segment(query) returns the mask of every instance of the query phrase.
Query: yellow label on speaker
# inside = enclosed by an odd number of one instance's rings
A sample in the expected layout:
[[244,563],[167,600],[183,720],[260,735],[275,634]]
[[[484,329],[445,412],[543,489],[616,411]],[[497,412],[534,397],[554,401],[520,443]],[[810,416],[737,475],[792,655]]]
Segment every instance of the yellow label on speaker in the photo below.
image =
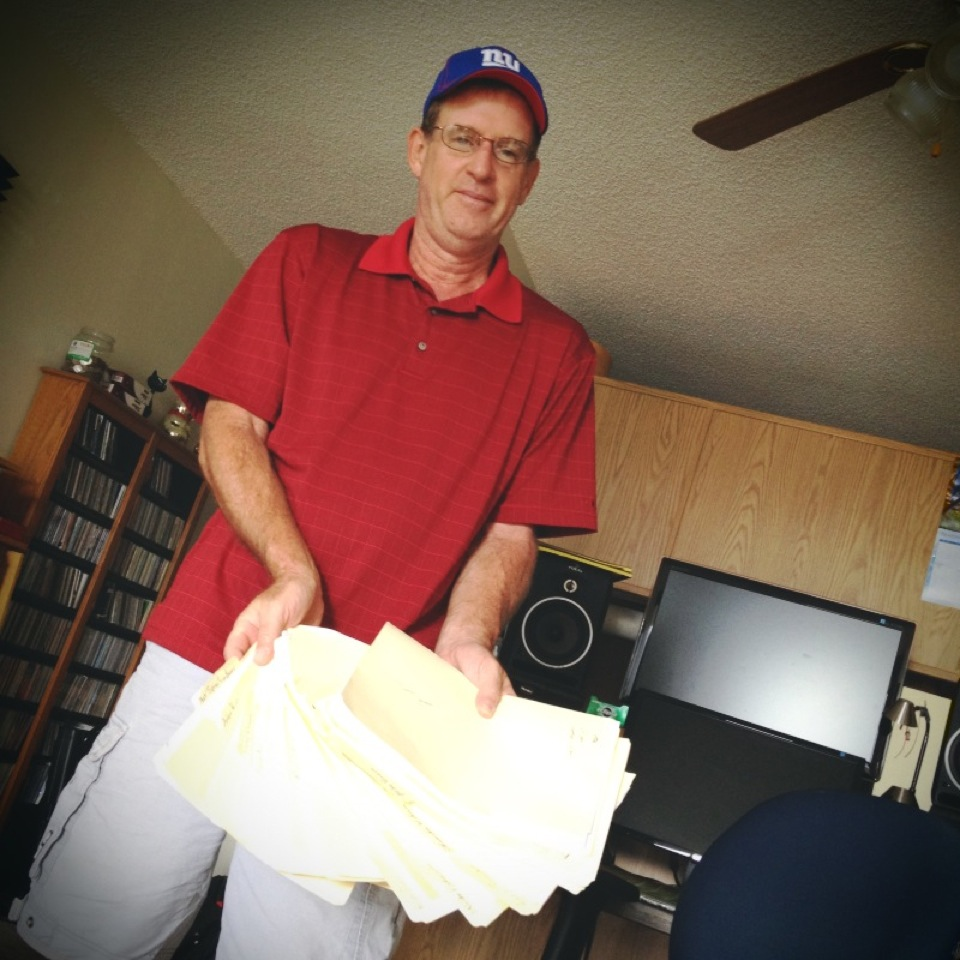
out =
[[633,574],[630,568],[612,564],[569,551],[566,551],[551,545],[539,544],[539,551],[550,553],[580,564],[585,564],[605,571],[611,574],[617,579],[627,579]]

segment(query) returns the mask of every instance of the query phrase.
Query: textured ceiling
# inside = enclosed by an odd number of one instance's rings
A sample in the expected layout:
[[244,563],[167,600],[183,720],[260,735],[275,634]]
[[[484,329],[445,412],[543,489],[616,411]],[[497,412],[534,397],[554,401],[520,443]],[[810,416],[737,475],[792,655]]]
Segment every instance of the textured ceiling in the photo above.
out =
[[51,46],[75,66],[236,254],[248,262],[279,228],[308,219],[380,233],[411,213],[415,183],[405,165],[404,139],[446,54],[464,47],[497,42],[515,51],[541,78],[551,115],[538,187],[511,227],[511,261],[537,290],[579,319],[614,355],[613,377],[924,445],[960,449],[960,122],[947,133],[939,160],[890,118],[879,93],[740,152],[727,153],[701,142],[689,130],[697,120],[850,56],[899,40],[935,39],[960,13],[944,0],[817,0],[773,6],[764,0],[590,0],[441,0],[203,0],[35,0],[30,6]]

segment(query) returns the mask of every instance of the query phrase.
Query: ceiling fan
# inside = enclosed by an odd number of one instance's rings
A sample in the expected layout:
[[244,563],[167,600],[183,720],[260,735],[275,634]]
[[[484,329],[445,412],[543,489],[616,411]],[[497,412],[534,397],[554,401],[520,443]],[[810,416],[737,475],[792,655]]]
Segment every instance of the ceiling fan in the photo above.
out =
[[960,101],[960,21],[934,43],[915,41],[894,43],[855,57],[807,76],[696,123],[692,131],[704,141],[726,150],[739,150],[869,95],[894,86],[904,77],[922,78],[924,85],[930,86],[934,105],[938,98]]

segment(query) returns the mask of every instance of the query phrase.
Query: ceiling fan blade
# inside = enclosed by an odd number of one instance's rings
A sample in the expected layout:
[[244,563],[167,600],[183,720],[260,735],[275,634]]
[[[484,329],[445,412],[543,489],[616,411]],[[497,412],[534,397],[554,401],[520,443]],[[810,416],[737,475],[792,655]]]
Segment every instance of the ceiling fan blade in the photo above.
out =
[[708,143],[726,150],[739,150],[835,109],[893,85],[903,72],[923,66],[929,44],[917,42],[893,44],[861,55],[807,76],[695,124],[692,132]]

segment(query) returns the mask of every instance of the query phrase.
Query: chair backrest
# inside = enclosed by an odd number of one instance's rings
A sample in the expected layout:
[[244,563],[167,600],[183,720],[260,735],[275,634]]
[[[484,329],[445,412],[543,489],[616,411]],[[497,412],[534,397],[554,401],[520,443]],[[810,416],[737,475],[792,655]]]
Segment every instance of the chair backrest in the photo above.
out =
[[670,939],[669,960],[952,960],[960,944],[960,828],[915,808],[868,795],[829,791],[803,791],[772,798],[747,813],[713,843],[688,877],[680,896]]

